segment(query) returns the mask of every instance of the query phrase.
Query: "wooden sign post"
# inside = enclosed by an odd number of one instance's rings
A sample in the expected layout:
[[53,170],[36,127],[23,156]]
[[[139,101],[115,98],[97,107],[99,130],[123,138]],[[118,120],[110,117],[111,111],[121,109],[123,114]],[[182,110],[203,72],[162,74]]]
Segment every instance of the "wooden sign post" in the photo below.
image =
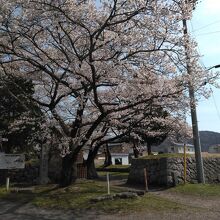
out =
[[[13,169],[24,169],[25,165],[25,155],[23,154],[10,154],[0,153],[0,169],[6,170]],[[7,175],[6,177],[6,191],[9,191],[10,183],[10,179]]]
[[106,175],[107,179],[107,190],[109,196],[110,194],[110,185],[109,176],[109,172],[107,172],[107,177]]
[[184,144],[184,184],[186,184],[186,171],[187,167],[186,158],[186,144]]

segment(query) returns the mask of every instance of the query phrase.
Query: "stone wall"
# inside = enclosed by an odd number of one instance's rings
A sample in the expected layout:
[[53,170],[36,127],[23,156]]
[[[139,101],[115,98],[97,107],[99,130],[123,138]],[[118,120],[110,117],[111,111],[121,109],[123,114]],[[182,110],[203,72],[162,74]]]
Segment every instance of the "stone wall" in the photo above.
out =
[[[183,183],[184,167],[183,158],[162,158],[158,159],[133,159],[132,162],[128,178],[128,184],[144,184],[144,167],[147,171],[148,185],[153,186],[170,186],[178,184]],[[203,158],[204,163],[204,167],[205,177],[207,183],[215,183],[220,182],[220,158]],[[195,158],[191,157],[187,159],[187,182],[193,183],[197,182]]]
[[0,170],[0,183],[5,185],[6,177],[9,177],[11,183],[20,183],[29,184],[31,185],[36,184],[36,181],[38,177],[39,173],[39,169],[37,166],[33,166],[29,165],[24,168],[24,169],[6,170]]
[[[10,182],[13,183],[20,183],[34,185],[32,184],[37,184],[39,180],[39,173],[40,167],[39,162],[34,163],[36,164],[26,163],[26,164],[24,169],[4,170],[0,170],[0,184],[5,184],[6,178],[6,177],[10,177]],[[59,181],[61,165],[61,160],[55,159],[49,161],[48,174],[50,181],[50,182],[54,183],[58,183]]]
[[166,177],[167,163],[166,158],[165,158],[158,159],[150,160],[142,159],[133,159],[131,165],[129,174],[128,179],[128,183],[137,184],[144,184],[144,168],[146,168],[147,172],[148,179],[148,183],[151,185],[161,185],[165,184],[163,180],[167,178]]

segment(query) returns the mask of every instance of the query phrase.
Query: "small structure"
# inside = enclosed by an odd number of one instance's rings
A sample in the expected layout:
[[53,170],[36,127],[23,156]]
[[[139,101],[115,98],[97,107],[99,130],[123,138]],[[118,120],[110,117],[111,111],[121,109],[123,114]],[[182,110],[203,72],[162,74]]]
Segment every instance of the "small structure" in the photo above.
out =
[[129,163],[129,154],[127,153],[111,153],[112,159],[112,164],[115,165],[128,165]]
[[[171,145],[164,148],[164,153],[184,153],[184,144],[182,143],[172,143]],[[194,154],[195,152],[194,146],[190,144],[186,144],[186,153],[189,154]]]
[[220,145],[213,145],[209,147],[208,152],[211,153],[220,153]]
[[[152,146],[152,152],[157,153],[184,153],[184,143],[177,142],[173,141],[168,138],[164,141],[164,142],[157,146]],[[190,144],[186,144],[186,153],[189,154],[194,154],[195,152],[194,145]]]
[[77,177],[81,179],[82,178],[87,178],[87,168],[85,164],[84,163],[83,151],[80,151],[77,158]]

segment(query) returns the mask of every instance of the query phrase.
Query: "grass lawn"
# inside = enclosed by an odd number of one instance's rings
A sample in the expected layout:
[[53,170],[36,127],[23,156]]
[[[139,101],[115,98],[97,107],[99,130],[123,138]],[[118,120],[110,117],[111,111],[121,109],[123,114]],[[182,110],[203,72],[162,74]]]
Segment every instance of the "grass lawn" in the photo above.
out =
[[118,169],[125,168],[129,168],[131,166],[129,165],[111,165],[106,168],[120,168]]
[[130,168],[131,165],[110,165],[106,167],[103,167],[103,165],[96,165],[96,168],[101,169],[101,168],[106,169],[126,169]]
[[170,191],[172,192],[179,193],[187,195],[192,195],[204,197],[220,197],[220,184],[188,184],[184,185],[180,185],[174,188],[171,188]]
[[[139,159],[153,159],[168,158],[183,158],[184,156],[184,154],[182,153],[161,153],[163,154],[152,155],[148,155],[138,158]],[[203,151],[202,156],[204,158],[209,157],[213,158],[217,158],[220,157],[220,154],[214,154],[204,153]],[[187,157],[195,157],[195,155],[193,154],[186,154]]]
[[[153,159],[168,158],[183,158],[184,154],[180,153],[162,153],[164,154],[152,155],[148,155],[138,158],[139,159]],[[187,154],[187,157],[193,157],[194,155]]]
[[[112,177],[118,177],[127,178],[129,174],[128,172],[108,172],[111,178]],[[97,172],[99,176],[106,176],[107,175],[107,171],[99,171]]]
[[6,190],[5,186],[1,186],[0,189],[0,198],[3,198],[8,196],[9,192],[6,192]]
[[[144,196],[132,199],[118,199],[114,200],[102,201],[96,203],[92,203],[89,199],[108,194],[107,193],[107,187],[105,182],[91,181],[86,180],[82,180],[68,187],[64,188],[57,188],[56,185],[36,186],[34,192],[28,192],[24,193],[20,192],[16,193],[5,192],[2,186],[0,190],[0,199],[7,199],[13,201],[28,201],[37,206],[47,208],[68,209],[72,209],[76,211],[83,210],[95,210],[99,212],[103,211],[107,213],[130,213],[136,211],[142,211],[146,210],[159,212],[160,211],[167,211],[165,210],[174,211],[183,210],[184,206],[166,199],[155,196],[151,194],[145,194]],[[121,188],[111,186],[111,194],[122,192]]]

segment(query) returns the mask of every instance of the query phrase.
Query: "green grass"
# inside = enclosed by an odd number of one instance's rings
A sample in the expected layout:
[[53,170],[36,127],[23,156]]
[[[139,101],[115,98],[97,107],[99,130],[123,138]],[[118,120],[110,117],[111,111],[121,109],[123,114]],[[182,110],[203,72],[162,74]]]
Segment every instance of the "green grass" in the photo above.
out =
[[[162,153],[164,154],[152,155],[148,155],[138,158],[139,159],[153,159],[168,158],[180,158],[184,157],[184,154],[182,153]],[[202,155],[204,158],[209,157],[216,158],[220,157],[220,154],[214,154],[204,153]],[[193,154],[186,154],[187,157],[195,157],[195,155]]]
[[[106,169],[112,169],[110,168],[118,169],[116,168],[121,169],[125,169],[130,167],[130,165],[111,165],[106,167],[105,166]],[[96,168],[103,168],[104,168],[102,163],[102,165],[97,165]]]
[[130,213],[135,211],[136,212],[146,211],[161,212],[167,211],[171,212],[182,211],[186,208],[182,205],[175,202],[173,202],[167,199],[161,198],[155,196],[150,194],[146,194],[145,196],[133,199],[120,199],[112,201],[113,200],[107,201],[103,201],[96,204],[96,208],[103,211],[110,213]]
[[[34,198],[33,203],[34,204],[38,206],[53,208],[72,209],[76,210],[85,209],[91,208],[90,198],[91,199],[95,197],[107,194],[107,188],[105,184],[101,182],[93,181],[81,181],[66,188],[58,188],[48,193],[43,194]],[[119,188],[111,188],[112,192],[117,193],[115,192],[119,192]]]
[[[128,172],[108,172],[110,176],[111,178],[111,176],[114,177],[118,177],[127,178],[129,174]],[[99,171],[98,174],[100,176],[106,176],[107,175],[107,171]]]
[[1,198],[6,196],[10,193],[6,191],[6,187],[5,186],[1,186],[0,189],[0,198]]
[[129,165],[111,165],[106,168],[129,168],[131,166]]
[[[164,154],[153,155],[149,155],[141,157],[139,158],[142,159],[153,159],[168,158],[181,158],[185,155],[184,154],[178,153],[162,153]],[[187,154],[187,157],[191,156],[192,158],[194,155]]]
[[[134,211],[142,211],[147,209],[153,211],[167,211],[165,210],[173,211],[182,210],[185,208],[178,203],[172,202],[166,199],[156,197],[152,195],[147,194],[142,197],[131,199],[120,199],[114,200],[102,201],[95,203],[91,203],[90,199],[102,195],[106,195],[106,187],[102,184],[95,182],[91,182],[89,183],[81,183],[79,187],[77,184],[62,190],[62,188],[52,193],[34,199],[32,204],[42,207],[54,208],[71,209],[78,210],[89,209],[106,212],[107,213],[128,213]],[[113,194],[122,191],[119,188],[111,187],[111,193]]]
[[[0,199],[8,199],[14,201],[27,201],[37,206],[46,208],[67,209],[72,209],[76,211],[81,211],[90,209],[94,210],[98,212],[114,213],[118,212],[123,213],[130,213],[136,211],[143,211],[145,210],[156,211],[156,212],[169,210],[170,211],[183,210],[183,205],[149,194],[147,194],[144,196],[132,199],[118,199],[114,200],[102,201],[96,203],[92,203],[90,200],[99,196],[107,195],[107,187],[105,182],[91,181],[83,180],[85,181],[80,181],[68,187],[64,188],[57,188],[56,185],[36,186],[34,192],[24,193],[21,192],[17,193],[7,193],[2,187],[0,190]],[[111,186],[111,195],[123,191],[120,187],[115,187]]]
[[220,197],[220,184],[187,184],[185,185],[180,185],[174,188],[170,189],[171,192],[179,193],[187,195],[193,195],[203,197]]

